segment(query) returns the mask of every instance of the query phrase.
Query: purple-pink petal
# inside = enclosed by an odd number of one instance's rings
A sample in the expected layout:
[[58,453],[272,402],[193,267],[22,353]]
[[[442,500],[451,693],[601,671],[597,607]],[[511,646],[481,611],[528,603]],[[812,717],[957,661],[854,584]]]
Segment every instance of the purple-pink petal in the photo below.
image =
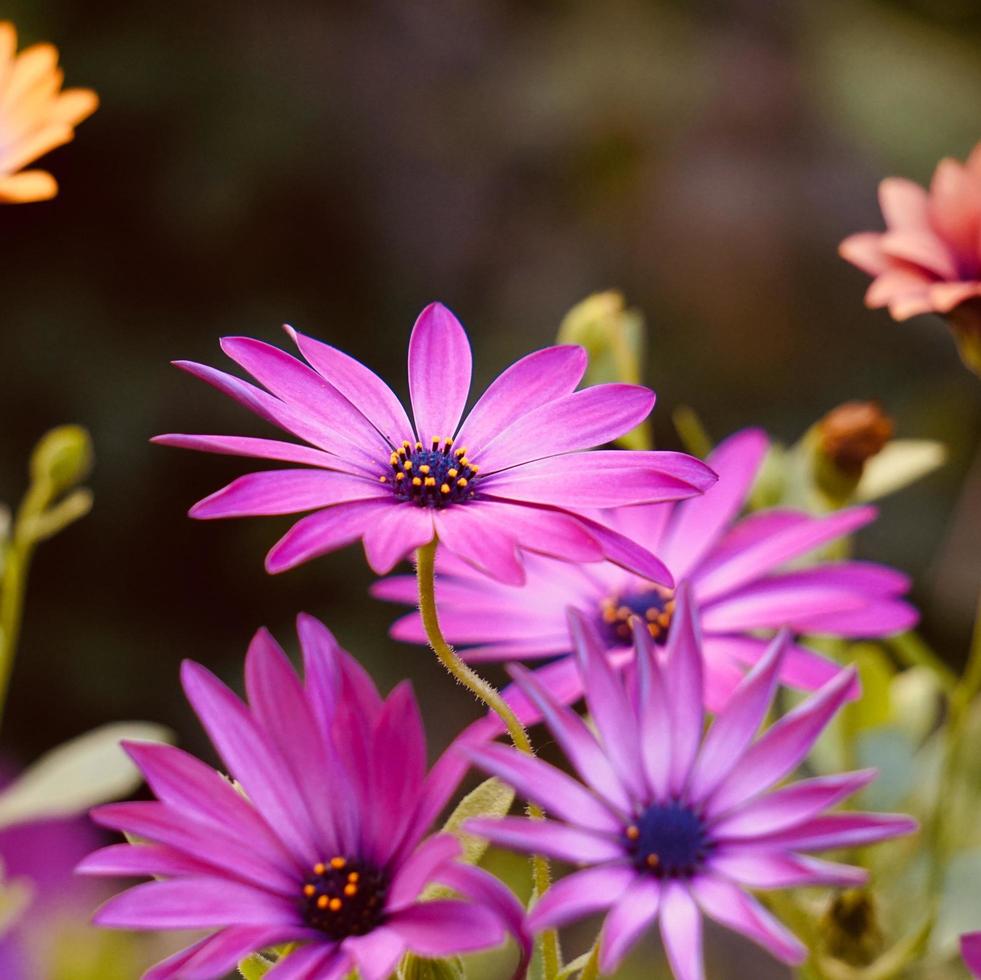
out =
[[206,452],[273,460],[307,465],[330,469],[344,468],[344,461],[333,454],[299,444],[261,438],[215,435],[185,434],[166,434],[153,437],[150,441],[155,444]]
[[765,846],[757,847],[750,842],[745,846],[731,846],[724,848],[712,858],[712,871],[747,887],[757,889],[776,889],[817,885],[844,887],[856,887],[865,883],[869,876],[865,869],[780,850],[769,849]]
[[667,532],[657,550],[679,578],[687,576],[710,551],[724,530],[742,509],[754,479],[768,447],[768,439],[761,430],[749,429],[735,434],[724,441],[711,453],[706,462],[718,474],[719,480],[711,492],[682,504],[675,510]]
[[342,945],[344,950],[357,965],[358,980],[388,980],[405,951],[406,942],[398,932],[385,926],[380,926],[361,936],[352,936],[345,939]]
[[521,797],[538,803],[560,818],[588,829],[615,835],[622,827],[622,821],[580,783],[546,762],[502,745],[491,743],[470,749],[468,753],[476,765],[514,788]]
[[244,475],[195,504],[188,515],[197,519],[208,519],[289,514],[312,510],[351,501],[390,496],[390,492],[376,481],[360,476],[325,470],[288,469],[256,472]]
[[666,954],[676,980],[704,980],[704,970],[702,946],[702,920],[699,910],[684,885],[677,882],[668,882],[663,891],[660,914],[660,930]]
[[800,850],[827,850],[862,846],[876,842],[914,833],[920,828],[917,821],[905,815],[882,813],[836,812],[822,815],[786,830],[762,837],[759,842],[768,846]]
[[398,563],[419,548],[431,542],[435,534],[434,521],[428,509],[415,507],[409,503],[394,507],[389,507],[364,529],[363,542],[366,558],[373,571],[380,575],[389,573]]
[[417,436],[426,446],[434,439],[453,439],[469,395],[472,363],[470,347],[466,334],[456,317],[441,303],[432,303],[424,309],[417,319],[409,341],[408,358],[409,387]]
[[528,921],[529,928],[535,932],[550,928],[558,928],[600,911],[605,911],[617,901],[637,876],[633,869],[625,865],[612,865],[595,867],[575,872],[554,883],[536,903],[529,914]]
[[100,908],[93,919],[97,924],[117,928],[152,930],[197,929],[242,925],[302,928],[295,902],[260,889],[221,878],[188,877],[136,885],[111,899]]
[[488,909],[470,903],[451,900],[435,900],[409,906],[394,913],[387,921],[388,927],[399,934],[412,951],[427,957],[439,957],[493,947],[503,942],[505,935],[504,925],[498,917]]
[[598,450],[587,453],[574,453],[540,460],[488,475],[482,483],[485,491],[498,497],[575,508],[608,508],[683,499],[706,490],[716,481],[714,473],[694,458],[680,453]]
[[623,849],[617,841],[607,836],[548,820],[534,820],[521,817],[506,817],[497,819],[483,818],[468,821],[465,827],[468,831],[503,846],[530,853],[541,853],[575,864],[584,864],[615,860],[623,856]]
[[807,957],[807,949],[798,939],[753,898],[737,887],[721,879],[700,875],[692,884],[693,893],[700,907],[711,918],[751,939],[780,961],[792,966],[800,965]]
[[361,412],[390,444],[397,446],[412,434],[412,427],[401,403],[389,386],[372,371],[356,359],[336,348],[301,333],[288,326],[286,330],[310,365],[327,380]]
[[605,920],[601,935],[600,965],[603,973],[614,974],[625,956],[657,918],[663,888],[656,879],[643,875],[635,875],[627,890],[616,900]]
[[501,525],[491,517],[484,516],[483,508],[474,505],[455,508],[449,508],[435,513],[434,520],[438,537],[442,544],[460,558],[480,571],[502,582],[517,585],[524,584],[525,572],[517,553],[517,542],[506,527]]
[[703,704],[704,692],[700,629],[696,617],[696,609],[687,586],[683,583],[677,591],[677,607],[673,618],[667,646],[667,666],[665,672],[665,684],[672,727],[672,739],[669,787],[673,793],[680,793],[687,782],[696,758],[703,731]]
[[273,546],[266,558],[266,569],[271,574],[278,574],[320,555],[336,550],[360,538],[368,526],[390,508],[398,505],[393,499],[355,501],[335,505],[302,518]]
[[483,447],[475,461],[480,464],[482,472],[488,473],[550,457],[592,448],[614,440],[633,428],[647,417],[654,405],[654,393],[640,386],[620,384],[603,384],[581,390],[538,406],[520,417]]
[[751,798],[787,775],[802,761],[821,732],[844,702],[854,679],[854,668],[849,668],[842,671],[816,694],[781,718],[746,751],[730,773],[708,800],[709,813],[714,816],[723,814]]
[[460,427],[457,443],[476,453],[492,440],[496,434],[527,413],[534,406],[548,403],[573,392],[585,373],[588,359],[584,348],[569,345],[552,347],[534,352],[517,361],[496,378],[479,399]]
[[774,696],[789,638],[788,634],[783,634],[772,643],[767,653],[747,675],[730,698],[727,705],[715,718],[699,753],[688,790],[690,798],[695,801],[701,801],[714,791],[730,771],[761,726]]
[[227,927],[158,964],[144,975],[143,980],[213,980],[234,970],[238,963],[252,953],[269,947],[292,937],[292,931],[281,928],[270,928],[259,926]]
[[962,935],[960,942],[961,952],[965,963],[975,976],[981,977],[981,932],[976,932]]

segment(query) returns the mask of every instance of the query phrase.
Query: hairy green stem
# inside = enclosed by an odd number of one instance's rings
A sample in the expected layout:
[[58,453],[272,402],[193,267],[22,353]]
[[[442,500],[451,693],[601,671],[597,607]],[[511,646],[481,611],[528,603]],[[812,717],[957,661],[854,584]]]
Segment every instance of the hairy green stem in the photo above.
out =
[[[420,613],[428,642],[442,665],[455,680],[470,691],[477,699],[500,718],[516,748],[520,751],[530,755],[534,754],[532,743],[522,723],[497,689],[466,664],[445,639],[439,621],[435,595],[435,560],[438,542],[435,538],[428,545],[417,549],[417,575]],[[561,969],[557,933],[549,929],[541,935],[541,953],[545,980],[554,980]],[[547,858],[537,855],[532,858],[532,871],[535,890],[539,900],[550,885],[550,870]],[[531,818],[542,819],[545,813],[536,805],[529,803],[527,810]]]

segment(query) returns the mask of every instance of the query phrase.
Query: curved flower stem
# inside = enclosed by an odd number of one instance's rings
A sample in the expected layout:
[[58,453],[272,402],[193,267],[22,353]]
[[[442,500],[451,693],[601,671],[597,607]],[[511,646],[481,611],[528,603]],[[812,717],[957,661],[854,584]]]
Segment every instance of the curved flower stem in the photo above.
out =
[[[451,676],[501,719],[513,743],[518,750],[530,755],[534,754],[532,743],[522,723],[497,689],[466,664],[444,638],[439,621],[435,597],[435,559],[438,543],[435,538],[430,543],[417,549],[417,575],[420,613],[428,642],[439,660]],[[560,959],[557,935],[552,929],[541,935],[541,953],[545,980],[555,980],[560,970]],[[534,888],[539,900],[550,885],[550,871],[547,859],[536,854],[532,859],[532,869]],[[529,803],[526,811],[533,818],[542,819],[545,813],[537,805]]]

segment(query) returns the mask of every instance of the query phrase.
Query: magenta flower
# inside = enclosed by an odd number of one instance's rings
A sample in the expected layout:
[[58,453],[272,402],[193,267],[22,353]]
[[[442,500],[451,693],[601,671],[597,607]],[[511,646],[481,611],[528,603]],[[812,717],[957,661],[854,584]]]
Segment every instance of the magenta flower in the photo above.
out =
[[334,348],[289,330],[309,366],[274,347],[246,338],[224,338],[222,350],[264,386],[266,391],[207,366],[181,361],[178,365],[220,389],[268,421],[303,439],[308,445],[230,436],[164,435],[154,441],[194,449],[283,461],[305,467],[248,474],[194,505],[190,514],[198,519],[314,512],[296,523],[268,554],[266,568],[274,574],[362,538],[370,566],[381,575],[437,534],[442,546],[485,574],[516,584],[524,579],[518,548],[574,562],[613,561],[671,585],[661,563],[611,530],[570,513],[571,509],[682,499],[704,491],[716,478],[702,462],[678,452],[581,451],[615,440],[647,417],[655,401],[652,391],[635,385],[606,384],[575,391],[587,367],[585,350],[574,346],[553,347],[528,355],[497,377],[461,423],[470,388],[471,356],[467,335],[451,311],[432,303],[418,318],[409,343],[408,369],[414,426],[391,389],[365,366]]
[[866,304],[872,308],[887,307],[897,321],[930,311],[945,316],[957,334],[964,359],[975,371],[981,371],[981,144],[977,145],[965,165],[951,158],[942,160],[936,168],[929,191],[909,180],[893,177],[881,181],[878,198],[887,227],[885,232],[864,232],[848,236],[838,248],[842,257],[875,278],[866,293]]
[[981,977],[981,932],[965,934],[961,937],[961,951],[965,963],[974,976]]
[[[876,514],[871,508],[855,508],[820,518],[789,510],[769,510],[738,520],[768,445],[765,435],[748,429],[725,440],[708,459],[720,482],[703,496],[682,503],[618,509],[603,520],[660,556],[676,581],[688,581],[700,606],[704,632],[705,690],[709,710],[720,709],[741,680],[745,666],[758,662],[768,644],[758,633],[788,627],[798,632],[847,636],[877,636],[910,627],[918,618],[914,609],[899,598],[910,586],[907,577],[887,567],[853,561],[823,562],[814,567],[780,570],[785,564],[868,523]],[[436,592],[444,634],[470,662],[551,658],[567,654],[570,648],[566,611],[571,605],[595,621],[616,665],[632,658],[630,618],[643,617],[656,643],[663,646],[671,630],[676,605],[673,591],[609,564],[578,567],[531,555],[526,561],[527,583],[523,588],[488,581],[452,555],[441,556]],[[782,681],[802,689],[815,690],[835,674],[839,666],[804,647],[790,645],[782,660]],[[569,704],[581,695],[580,676],[570,655],[542,669],[550,690]],[[414,604],[415,579],[395,576],[372,587],[376,597]],[[407,642],[426,642],[417,611],[395,623],[391,635]]]
[[772,786],[794,771],[846,697],[854,671],[844,670],[817,693],[760,734],[789,645],[783,633],[741,683],[703,738],[703,668],[694,607],[683,594],[663,659],[640,622],[635,627],[637,670],[618,674],[611,667],[592,622],[577,612],[570,615],[586,702],[598,736],[571,709],[561,706],[533,674],[515,665],[516,680],[538,706],[581,782],[540,760],[495,743],[470,748],[470,755],[481,768],[512,784],[520,794],[547,807],[555,819],[537,820],[514,817],[470,821],[467,828],[501,846],[542,854],[586,867],[557,882],[530,912],[529,926],[533,931],[560,926],[596,912],[608,911],[601,935],[600,966],[611,974],[641,935],[658,920],[669,961],[678,980],[702,978],[702,913],[754,940],[787,964],[801,963],[807,954],[803,946],[746,890],[817,885],[853,885],[864,881],[865,871],[800,853],[865,845],[916,830],[916,823],[906,816],[827,811],[830,806],[869,783],[875,773],[866,771],[803,780],[771,791]]
[[[522,908],[500,882],[482,870],[457,862],[459,843],[451,834],[423,837],[456,788],[460,768],[451,752],[427,774],[425,741],[416,701],[406,681],[383,701],[365,673],[317,620],[301,615],[298,622],[307,679],[302,685],[282,650],[265,630],[256,634],[245,661],[249,708],[202,666],[185,661],[182,674],[185,692],[242,793],[232,782],[192,756],[166,745],[132,743],[126,746],[158,799],[104,806],[93,811],[95,821],[150,843],[112,845],[91,855],[78,868],[85,874],[157,876],[160,880],[138,885],[108,901],[95,916],[99,925],[141,930],[204,929],[213,933],[147,972],[147,980],[219,978],[249,954],[280,943],[297,942],[301,945],[268,974],[270,980],[341,980],[356,968],[362,980],[385,980],[407,949],[429,957],[442,957],[498,945],[509,930],[520,936]],[[421,892],[434,881],[473,900],[421,900]]]

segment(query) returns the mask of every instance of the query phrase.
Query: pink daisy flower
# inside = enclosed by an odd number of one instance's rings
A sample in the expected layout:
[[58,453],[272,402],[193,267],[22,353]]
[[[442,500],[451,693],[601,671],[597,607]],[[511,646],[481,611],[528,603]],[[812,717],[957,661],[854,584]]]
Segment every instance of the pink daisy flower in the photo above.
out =
[[981,144],[977,145],[965,164],[947,157],[937,165],[929,191],[911,181],[894,177],[883,180],[879,188],[879,201],[887,227],[885,232],[862,232],[846,238],[838,248],[842,257],[874,277],[865,298],[869,308],[887,307],[897,321],[930,311],[947,317],[958,336],[966,363],[981,372]]
[[701,493],[716,480],[702,462],[679,452],[583,451],[613,441],[646,418],[654,404],[654,393],[636,385],[606,384],[575,391],[586,369],[586,351],[576,346],[549,347],[524,357],[496,379],[463,419],[471,381],[471,352],[465,332],[450,310],[433,303],[418,317],[409,343],[408,372],[414,425],[391,389],[369,369],[335,348],[289,330],[307,364],[265,343],[245,338],[224,338],[223,352],[258,380],[265,390],[207,366],[182,361],[178,364],[308,444],[228,436],[164,435],[154,441],[194,449],[283,461],[305,467],[250,473],[196,504],[189,513],[199,519],[314,512],[298,521],[267,555],[266,568],[275,574],[362,538],[370,567],[382,575],[437,535],[443,548],[487,575],[516,584],[525,579],[518,548],[574,562],[614,561],[668,585],[671,579],[656,558],[598,523],[574,515],[570,510],[680,499]]
[[820,733],[845,700],[855,675],[847,669],[768,729],[761,731],[790,644],[783,633],[741,683],[703,738],[703,666],[694,605],[682,597],[664,656],[658,653],[642,623],[635,623],[636,670],[617,674],[610,666],[594,624],[577,612],[570,615],[578,665],[596,735],[574,711],[559,704],[533,673],[514,666],[516,681],[536,704],[579,778],[499,744],[470,747],[469,754],[478,766],[511,784],[522,795],[545,806],[555,819],[537,820],[515,817],[469,821],[467,828],[506,848],[543,854],[583,867],[554,885],[530,912],[529,928],[535,931],[560,926],[596,912],[607,912],[601,934],[600,967],[611,974],[644,932],[658,923],[671,968],[678,980],[702,980],[702,914],[749,937],[785,963],[798,965],[807,957],[804,946],[746,890],[819,885],[856,885],[866,880],[865,870],[812,857],[804,852],[863,846],[916,830],[916,821],[901,815],[827,811],[829,807],[866,785],[875,776],[872,770],[808,779],[771,789],[799,766]]
[[[856,508],[821,517],[784,509],[772,509],[739,518],[769,443],[762,431],[746,429],[721,443],[708,459],[720,482],[703,496],[677,504],[621,508],[603,516],[604,521],[661,557],[676,582],[687,581],[700,605],[704,634],[705,691],[710,711],[722,707],[741,680],[746,666],[757,663],[768,644],[759,634],[787,627],[797,632],[843,636],[879,636],[910,627],[917,619],[916,611],[899,597],[909,589],[909,578],[887,567],[855,561],[823,562],[808,568],[786,569],[787,563],[863,526],[876,516],[872,507]],[[615,665],[632,659],[631,619],[641,617],[656,644],[664,646],[677,611],[674,591],[608,563],[578,567],[531,555],[526,561],[527,581],[523,588],[488,581],[451,554],[439,558],[436,593],[443,632],[468,662],[563,658],[541,669],[551,691],[568,704],[581,695],[581,678],[571,655],[566,611],[571,605],[596,622]],[[782,681],[812,691],[833,677],[840,666],[801,645],[789,645],[782,662]],[[373,595],[407,604],[416,602],[415,578],[398,576],[374,584]],[[419,615],[413,612],[394,624],[391,635],[406,642],[426,643]]]
[[[134,886],[103,905],[94,920],[103,926],[145,930],[212,929],[212,934],[149,970],[145,980],[221,978],[247,955],[281,943],[302,944],[268,973],[269,980],[341,980],[356,969],[363,980],[385,980],[408,949],[426,957],[443,957],[499,945],[509,930],[521,937],[522,907],[499,881],[478,868],[458,862],[460,842],[449,834],[424,835],[457,786],[461,768],[450,750],[427,775],[425,738],[417,704],[407,681],[383,700],[364,671],[317,620],[301,615],[298,623],[307,680],[301,684],[285,654],[265,630],[255,636],[246,659],[247,706],[202,666],[185,661],[182,674],[185,692],[239,788],[203,762],[167,744],[130,743],[126,747],[158,799],[102,806],[92,813],[98,824],[135,835],[148,843],[112,845],[89,856],[78,869],[86,874],[156,876],[159,880]],[[434,881],[451,888],[467,899],[422,901],[422,891]]]

